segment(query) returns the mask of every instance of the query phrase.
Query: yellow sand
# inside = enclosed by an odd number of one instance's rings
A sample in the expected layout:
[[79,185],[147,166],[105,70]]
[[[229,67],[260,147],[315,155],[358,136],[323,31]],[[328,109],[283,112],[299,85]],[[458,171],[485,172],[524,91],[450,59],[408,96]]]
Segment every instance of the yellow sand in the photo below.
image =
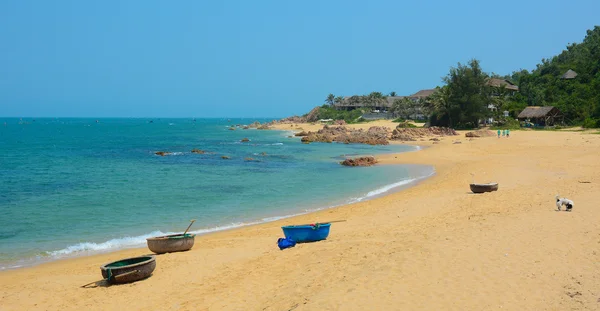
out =
[[[600,135],[583,132],[557,132],[513,131],[510,138],[481,138],[470,140],[463,136],[446,137],[438,145],[428,141],[416,142],[431,147],[421,151],[380,157],[383,163],[414,163],[435,165],[437,175],[412,188],[377,199],[276,222],[197,237],[193,251],[157,256],[157,268],[151,278],[132,284],[84,289],[78,286],[100,279],[99,265],[110,261],[148,253],[146,249],[128,250],[107,254],[61,261],[0,273],[0,310],[600,310]],[[333,224],[330,236],[326,241],[299,245],[281,252],[276,245],[277,238],[282,236],[281,225],[322,221],[346,218],[347,222]],[[501,187],[498,192],[476,195],[470,193],[468,185],[472,180],[472,172],[477,182],[497,181]],[[554,196],[558,193],[575,201],[574,212],[556,212]]]

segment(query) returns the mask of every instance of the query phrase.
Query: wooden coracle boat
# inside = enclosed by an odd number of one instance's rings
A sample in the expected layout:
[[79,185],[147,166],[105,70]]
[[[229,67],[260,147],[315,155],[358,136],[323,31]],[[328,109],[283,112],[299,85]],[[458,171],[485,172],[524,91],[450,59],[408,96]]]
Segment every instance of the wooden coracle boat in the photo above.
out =
[[102,275],[109,283],[118,284],[133,282],[150,277],[156,266],[155,256],[151,255],[149,256],[145,256],[129,258],[105,264],[100,267]]
[[187,234],[178,234],[163,236],[148,238],[147,241],[148,248],[153,252],[159,254],[185,251],[189,250],[193,247],[194,243],[195,234]]
[[488,183],[484,184],[472,183],[471,185],[470,183],[470,188],[473,193],[482,193],[496,191],[498,190],[498,183]]
[[194,240],[195,234],[186,234],[192,225],[196,221],[193,219],[183,234],[176,234],[156,237],[148,238],[147,241],[148,248],[153,252],[159,254],[174,252],[186,251],[192,248],[194,244]]

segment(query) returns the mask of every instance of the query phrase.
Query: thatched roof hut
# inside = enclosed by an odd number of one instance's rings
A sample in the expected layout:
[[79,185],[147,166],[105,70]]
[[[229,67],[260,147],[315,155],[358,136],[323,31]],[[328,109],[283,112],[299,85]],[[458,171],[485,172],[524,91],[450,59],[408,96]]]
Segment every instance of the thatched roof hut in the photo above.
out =
[[576,78],[578,74],[574,71],[570,69],[561,76],[561,79],[572,79]]
[[369,103],[367,96],[351,96],[349,97],[344,97],[342,101],[333,105],[338,109],[350,110],[359,108],[370,107],[381,110],[387,110],[391,108],[395,100],[404,98],[406,96],[386,96],[381,102],[377,103]]
[[513,91],[517,91],[520,89],[515,84],[510,81],[505,79],[491,78],[487,81],[487,85],[498,88],[504,87],[507,90]]
[[418,98],[416,99],[422,98],[426,98],[432,95],[436,90],[437,89],[423,89],[425,90],[421,90],[407,97],[414,98]]
[[554,125],[559,122],[563,123],[564,117],[560,111],[556,107],[550,106],[546,106],[542,107],[538,106],[531,106],[526,108],[516,117],[520,120],[525,121],[531,121],[537,125],[544,126],[550,126]]

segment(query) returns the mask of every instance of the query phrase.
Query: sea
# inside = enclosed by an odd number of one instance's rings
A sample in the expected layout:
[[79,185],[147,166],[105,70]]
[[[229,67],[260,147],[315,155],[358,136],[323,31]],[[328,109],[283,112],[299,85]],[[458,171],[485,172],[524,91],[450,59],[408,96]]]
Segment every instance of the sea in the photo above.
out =
[[[124,118],[106,119],[66,118],[0,118],[0,270],[17,268],[54,260],[144,246],[147,237],[184,232],[191,219],[197,219],[190,231],[199,235],[211,232],[271,221],[377,197],[408,186],[434,174],[433,167],[410,165],[378,165],[371,167],[344,167],[339,164],[345,157],[417,151],[420,147],[400,145],[374,146],[359,144],[319,143],[303,144],[291,131],[242,129],[245,124],[270,121],[263,119]],[[205,154],[191,153],[194,148],[205,150]],[[155,155],[159,151],[170,152],[165,156]]]

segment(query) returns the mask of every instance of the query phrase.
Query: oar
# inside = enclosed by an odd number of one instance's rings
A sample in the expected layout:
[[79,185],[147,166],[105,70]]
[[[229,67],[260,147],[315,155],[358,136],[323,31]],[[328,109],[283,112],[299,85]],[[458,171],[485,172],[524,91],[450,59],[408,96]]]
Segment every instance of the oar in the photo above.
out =
[[183,234],[185,237],[185,235],[192,225],[196,220],[194,219],[192,219],[190,224],[184,232]]
[[[113,276],[114,279],[117,280],[119,280],[118,279],[131,274],[139,273],[141,271],[137,270],[133,270],[122,274]],[[100,282],[105,281],[110,283],[110,278],[106,278],[99,281],[97,281],[91,282],[82,286],[81,287],[81,288],[85,288],[90,285],[93,284]]]
[[[347,220],[333,220],[335,221],[319,222],[313,224],[326,224],[331,223],[344,222]],[[300,225],[295,225],[298,226],[305,226],[314,225],[312,224],[304,224]]]

